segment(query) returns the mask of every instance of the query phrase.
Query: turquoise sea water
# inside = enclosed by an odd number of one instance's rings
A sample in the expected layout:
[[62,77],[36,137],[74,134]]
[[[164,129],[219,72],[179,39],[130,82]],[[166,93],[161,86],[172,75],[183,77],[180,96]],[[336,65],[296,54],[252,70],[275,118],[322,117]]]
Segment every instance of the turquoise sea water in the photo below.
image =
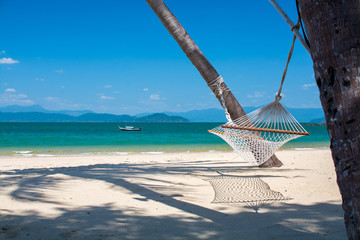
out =
[[[41,155],[39,156],[53,155],[112,154],[151,153],[158,154],[166,152],[197,152],[220,151],[232,151],[232,149],[220,138],[206,131],[222,123],[146,123],[134,125],[136,127],[142,127],[142,131],[138,132],[128,132],[120,131],[116,123],[0,123],[0,156],[21,155],[26,156]],[[325,149],[329,147],[329,139],[325,126],[318,126],[306,125],[305,128],[310,132],[310,136],[301,137],[288,143],[281,148],[283,149],[304,149],[308,148]]]

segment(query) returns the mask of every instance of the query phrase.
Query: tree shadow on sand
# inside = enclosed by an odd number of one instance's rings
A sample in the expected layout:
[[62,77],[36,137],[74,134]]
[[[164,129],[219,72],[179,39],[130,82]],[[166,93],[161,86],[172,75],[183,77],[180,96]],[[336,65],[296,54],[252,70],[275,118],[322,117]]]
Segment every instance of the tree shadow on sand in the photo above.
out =
[[[54,204],[60,213],[53,217],[44,217],[33,211],[17,214],[0,207],[0,239],[33,239],[31,235],[35,233],[38,238],[43,239],[187,239],[333,239],[346,239],[345,231],[343,222],[341,207],[337,204],[329,202],[310,205],[301,205],[283,202],[268,206],[263,206],[263,211],[257,213],[253,211],[245,210],[230,214],[221,211],[219,205],[213,204],[214,207],[205,207],[183,199],[181,189],[187,188],[180,183],[176,183],[166,180],[155,179],[156,174],[198,174],[208,171],[208,167],[202,167],[201,161],[190,164],[161,166],[144,164],[101,164],[63,168],[45,168],[18,170],[0,172],[1,181],[0,187],[13,185],[14,189],[10,194],[13,199],[27,203],[32,202]],[[120,208],[114,203],[107,203],[100,206],[82,206],[75,209],[64,206],[61,202],[47,197],[45,193],[47,189],[53,189],[64,180],[59,175],[77,179],[95,180],[108,183],[118,191],[126,190],[132,194],[132,198],[138,200],[140,205],[150,201],[154,201],[177,209],[180,214],[146,214],[137,206]],[[220,171],[237,171],[232,167],[221,167]],[[238,171],[246,171],[246,167],[240,167]],[[147,184],[138,184],[136,180]]]

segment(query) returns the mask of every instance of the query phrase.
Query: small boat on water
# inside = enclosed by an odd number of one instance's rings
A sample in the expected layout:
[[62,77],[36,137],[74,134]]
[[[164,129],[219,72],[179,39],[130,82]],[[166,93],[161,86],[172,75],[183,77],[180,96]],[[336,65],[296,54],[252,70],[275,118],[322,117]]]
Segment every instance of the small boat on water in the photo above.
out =
[[141,128],[143,127],[138,128],[132,127],[134,126],[130,126],[120,127],[118,124],[119,129],[123,131],[141,131]]

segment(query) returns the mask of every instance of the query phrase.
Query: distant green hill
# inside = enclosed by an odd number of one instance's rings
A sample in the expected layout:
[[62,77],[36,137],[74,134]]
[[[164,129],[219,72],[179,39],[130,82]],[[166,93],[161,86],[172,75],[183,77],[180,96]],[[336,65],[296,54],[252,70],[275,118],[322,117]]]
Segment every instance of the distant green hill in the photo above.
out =
[[309,123],[317,123],[321,124],[326,123],[325,117],[321,117],[323,118],[319,118],[311,120]]
[[63,114],[73,116],[79,116],[88,113],[93,113],[92,111],[88,110],[59,110],[61,111],[49,110],[45,109],[39,105],[24,106],[18,105],[12,105],[8,106],[0,108],[0,112],[14,113],[35,112],[40,113],[44,113]]
[[75,121],[75,117],[69,115],[63,114],[50,113],[32,112],[5,112],[0,112],[0,122],[70,122]]
[[94,113],[88,113],[78,116],[71,116],[66,114],[54,113],[30,112],[0,112],[0,122],[188,122],[188,119],[182,117],[174,116],[169,116],[165,114],[160,113],[142,117],[133,117],[129,115],[100,114]]
[[[186,112],[166,112],[164,113],[170,116],[179,116],[184,117],[188,119],[192,122],[226,122],[225,113],[223,109],[209,108],[210,109],[194,110]],[[322,108],[286,108],[299,122],[304,123],[311,123],[309,122],[318,123],[322,123],[324,118],[324,113]],[[244,111],[247,113],[254,111],[257,107],[243,107]],[[321,122],[315,122],[319,120]]]
[[[26,106],[14,105],[0,108],[0,122],[71,122],[189,122],[226,122],[225,114],[223,109],[213,108],[197,110],[193,110],[185,112],[144,113],[141,113],[134,116],[126,115],[117,115],[113,114],[97,113],[87,110],[72,111],[70,110],[55,111],[45,109],[38,105]],[[325,123],[324,114],[322,108],[286,108],[300,123]],[[248,113],[256,109],[256,107],[244,107],[244,111]]]
[[132,122],[136,119],[135,118],[130,116],[131,115],[120,115],[108,114],[90,113],[86,113],[88,114],[84,114],[78,117],[76,117],[75,121],[82,122]]
[[137,118],[133,121],[138,122],[144,122],[148,123],[155,122],[189,122],[189,120],[183,117],[175,116],[169,116],[163,113],[156,113],[154,114],[142,117]]

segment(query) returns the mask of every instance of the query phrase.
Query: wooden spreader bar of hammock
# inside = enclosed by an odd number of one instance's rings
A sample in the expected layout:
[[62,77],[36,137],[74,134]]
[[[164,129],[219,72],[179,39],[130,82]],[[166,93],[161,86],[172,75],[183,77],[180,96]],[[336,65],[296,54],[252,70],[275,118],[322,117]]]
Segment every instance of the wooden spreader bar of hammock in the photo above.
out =
[[221,125],[222,128],[238,129],[241,130],[258,131],[267,132],[281,133],[288,134],[305,135],[309,135],[309,133],[308,132],[292,131],[287,130],[271,129],[263,128],[249,127],[235,126]]

